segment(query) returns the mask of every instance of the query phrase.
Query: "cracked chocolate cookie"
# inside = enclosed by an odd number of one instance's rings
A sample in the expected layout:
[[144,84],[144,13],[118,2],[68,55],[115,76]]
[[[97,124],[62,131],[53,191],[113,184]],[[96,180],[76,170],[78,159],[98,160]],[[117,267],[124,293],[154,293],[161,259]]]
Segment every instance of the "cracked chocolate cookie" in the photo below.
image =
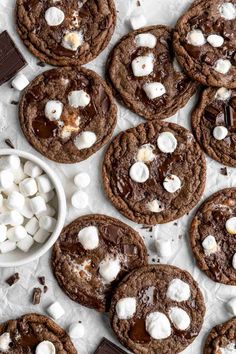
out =
[[52,65],[61,66],[78,66],[89,62],[98,56],[101,51],[103,51],[108,44],[114,31],[116,20],[116,10],[113,0],[59,0],[55,1],[47,0],[38,1],[30,0],[17,0],[16,5],[16,14],[17,30],[22,40],[31,52],[42,61]]
[[196,90],[197,85],[188,78],[181,70],[178,66],[174,58],[172,47],[172,30],[165,26],[151,26],[134,31],[123,37],[115,47],[109,57],[107,67],[108,78],[117,94],[117,95],[129,109],[149,120],[158,119],[163,119],[173,115],[187,103]]
[[236,285],[236,209],[236,188],[228,188],[217,192],[205,201],[199,209],[192,221],[189,233],[192,249],[198,265],[201,270],[205,272],[208,277],[217,282],[230,285]]
[[140,224],[153,225],[161,223],[166,223],[182,216],[193,208],[199,200],[203,192],[205,184],[206,166],[204,155],[199,146],[190,132],[181,126],[171,123],[167,123],[149,122],[123,132],[118,135],[111,143],[105,155],[103,166],[103,181],[105,192],[110,200],[118,210],[128,218]]
[[235,42],[236,36],[236,0],[229,1],[223,0],[196,0],[186,13],[181,17],[177,23],[174,35],[174,48],[178,61],[184,68],[190,77],[199,82],[207,86],[234,88],[236,87],[236,46]]
[[141,268],[130,273],[118,287],[113,295],[110,311],[110,317],[111,325],[120,342],[134,353],[139,354],[147,353],[152,354],[158,353],[163,354],[174,354],[182,352],[186,347],[190,345],[200,332],[204,318],[205,310],[204,300],[201,292],[197,284],[189,273],[176,267],[165,265],[155,265]]
[[28,354],[34,353],[41,354],[49,353],[66,354],[77,354],[77,351],[65,331],[49,318],[42,315],[34,314],[27,314],[15,320],[8,321],[0,325],[0,353],[19,354],[27,353]]
[[25,91],[20,103],[19,116],[21,127],[25,136],[31,145],[42,154],[48,158],[57,162],[64,163],[75,163],[84,160],[97,151],[110,139],[116,124],[116,106],[113,101],[112,93],[102,78],[92,71],[84,68],[58,68],[44,72],[34,79]]
[[206,88],[202,93],[201,97],[195,109],[192,114],[192,126],[193,132],[199,144],[208,155],[217,161],[227,166],[236,167],[236,90],[229,90],[225,88],[215,89],[217,88]]
[[55,276],[62,290],[73,300],[83,305],[97,310],[103,312],[109,309],[112,293],[114,289],[120,281],[126,275],[132,270],[147,264],[147,255],[146,248],[142,239],[137,232],[127,225],[116,219],[103,215],[96,214],[84,216],[79,218],[65,228],[59,238],[54,247],[52,257],[52,265]]
[[215,326],[211,331],[206,341],[203,354],[234,354],[236,351],[236,346],[235,342],[236,334],[236,316],[228,321],[222,324]]

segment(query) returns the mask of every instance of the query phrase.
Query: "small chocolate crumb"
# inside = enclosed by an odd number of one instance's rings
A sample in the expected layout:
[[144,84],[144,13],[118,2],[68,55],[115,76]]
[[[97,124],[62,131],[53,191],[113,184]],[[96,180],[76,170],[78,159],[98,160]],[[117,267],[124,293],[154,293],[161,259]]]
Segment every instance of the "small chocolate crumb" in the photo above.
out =
[[181,239],[183,238],[183,235],[179,235],[178,238]]
[[40,304],[41,297],[42,291],[40,288],[35,288],[33,289],[32,304],[34,305],[36,305]]
[[138,0],[137,1],[137,6],[140,7],[141,6],[141,2]]
[[157,261],[153,258],[152,261],[153,262]]
[[41,285],[45,285],[46,282],[45,277],[46,276],[40,276],[42,277],[38,277],[38,280]]
[[45,285],[43,288],[43,292],[46,293],[48,290],[48,286]]
[[36,63],[38,64],[37,65],[41,67],[45,67],[46,65],[44,62],[40,61]]
[[6,284],[7,282],[9,286],[11,286],[18,282],[20,278],[19,273],[16,273],[14,274],[7,279],[6,280]]
[[220,169],[220,173],[225,176],[228,176],[228,171],[226,167]]
[[10,148],[15,149],[14,145],[13,144],[10,139],[5,139],[5,144],[9,146]]
[[17,101],[12,100],[10,103],[13,105],[18,105],[19,102]]
[[174,222],[174,226],[178,226],[178,223],[176,222]]

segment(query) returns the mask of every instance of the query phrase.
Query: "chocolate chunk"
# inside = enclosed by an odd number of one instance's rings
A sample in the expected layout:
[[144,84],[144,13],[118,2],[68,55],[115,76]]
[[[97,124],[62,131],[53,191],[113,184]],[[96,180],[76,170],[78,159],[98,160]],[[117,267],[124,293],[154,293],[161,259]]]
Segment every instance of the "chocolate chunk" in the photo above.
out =
[[95,354],[123,354],[127,353],[122,349],[117,346],[113,343],[108,340],[109,339],[103,338],[100,344],[97,349],[94,353]]
[[6,82],[12,78],[27,64],[24,58],[17,48],[6,30],[0,34],[0,85],[1,85]]
[[41,285],[45,285],[46,282],[45,277],[46,276],[40,276],[42,277],[38,277],[38,280]]
[[46,293],[48,290],[48,286],[45,285],[43,288],[43,292]]
[[34,305],[36,305],[40,304],[41,297],[42,291],[40,288],[35,288],[33,289],[32,304]]
[[17,101],[12,100],[10,103],[13,105],[18,105],[19,102]]
[[6,280],[6,284],[7,282],[9,286],[11,286],[18,282],[20,278],[19,273],[16,273],[14,274],[7,279]]
[[207,52],[202,58],[203,62],[207,63],[208,64],[213,66],[216,60],[215,54],[212,52]]
[[226,167],[220,169],[220,173],[225,176],[228,176],[228,172]]
[[226,126],[235,128],[236,126],[236,112],[234,112],[234,109],[230,106],[226,106],[224,107],[224,111]]
[[10,139],[5,139],[5,144],[9,146],[10,148],[14,149],[15,148],[13,144]]
[[47,65],[43,62],[39,61],[38,63],[37,61],[37,65],[41,67],[45,67]]
[[204,113],[205,118],[211,122],[213,122],[215,125],[217,118],[218,120],[218,116],[223,116],[223,122],[224,120],[224,116],[223,112],[222,112],[217,108],[213,107],[215,106],[210,105],[206,107]]

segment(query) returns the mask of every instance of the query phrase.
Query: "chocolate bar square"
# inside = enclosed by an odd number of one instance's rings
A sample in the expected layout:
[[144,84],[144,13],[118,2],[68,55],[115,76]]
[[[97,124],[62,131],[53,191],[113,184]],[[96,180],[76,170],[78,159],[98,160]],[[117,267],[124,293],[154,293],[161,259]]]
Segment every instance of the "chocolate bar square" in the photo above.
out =
[[126,354],[128,353],[114,344],[107,339],[105,338],[103,338],[97,349],[94,354]]

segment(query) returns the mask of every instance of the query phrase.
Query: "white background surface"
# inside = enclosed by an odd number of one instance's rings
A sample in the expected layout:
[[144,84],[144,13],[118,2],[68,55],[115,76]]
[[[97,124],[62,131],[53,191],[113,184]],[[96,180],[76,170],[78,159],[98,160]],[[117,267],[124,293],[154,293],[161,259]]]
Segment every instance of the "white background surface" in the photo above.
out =
[[[174,226],[174,222],[161,226],[157,226],[154,233],[149,233],[120,215],[105,197],[102,188],[100,172],[104,148],[85,162],[69,166],[48,162],[58,173],[65,188],[68,201],[68,210],[67,223],[78,217],[81,213],[70,206],[70,197],[75,188],[72,182],[75,174],[80,171],[87,171],[92,179],[91,185],[86,189],[89,195],[89,207],[83,211],[83,214],[101,212],[118,218],[128,223],[142,234],[149,249],[150,263],[153,258],[157,259],[153,247],[154,237],[172,238],[174,247],[174,252],[171,258],[162,262],[176,265],[189,271],[199,283],[204,295],[207,308],[205,320],[201,333],[191,346],[184,351],[185,354],[200,354],[205,337],[211,327],[230,318],[230,316],[225,309],[225,304],[228,299],[236,295],[236,287],[226,286],[215,283],[206,277],[195,265],[188,244],[187,229],[192,213],[188,216],[181,218],[178,222],[178,226]],[[53,277],[49,261],[50,252],[38,261],[16,269],[0,269],[0,322],[4,321],[32,311],[44,314],[48,305],[58,299],[67,312],[57,323],[66,329],[72,321],[81,320],[85,327],[85,337],[74,342],[79,354],[92,354],[103,336],[116,341],[110,329],[107,315],[102,315],[79,305],[73,302],[63,294]],[[108,47],[94,62],[87,65],[103,76],[104,65],[109,51],[119,38],[129,31],[128,20],[131,12],[138,11],[144,13],[149,24],[163,24],[174,25],[178,17],[188,6],[192,2],[188,0],[142,0],[142,6],[137,9],[136,0],[115,0],[118,12],[118,21],[116,30],[111,43]],[[9,137],[17,148],[34,153],[40,157],[38,153],[33,150],[22,135],[18,122],[17,107],[9,103],[13,100],[18,100],[18,93],[10,87],[8,83],[0,87],[0,148],[6,147],[4,139]],[[15,0],[0,0],[0,31],[7,29],[14,39],[30,65],[24,71],[28,78],[32,79],[38,74],[46,69],[36,65],[37,60],[26,50],[16,34],[13,18],[13,11]],[[207,186],[202,200],[214,192],[224,187],[236,185],[236,170],[228,169],[229,177],[222,176],[219,171],[222,166],[207,157]],[[118,124],[115,133],[136,125],[144,120],[119,105]],[[30,301],[33,287],[38,286],[37,276],[45,275],[49,291],[42,299],[40,306],[33,306]],[[189,128],[190,112],[196,97],[190,101],[188,105],[169,120]],[[16,271],[20,272],[21,280],[11,288],[5,283],[5,279]]]

